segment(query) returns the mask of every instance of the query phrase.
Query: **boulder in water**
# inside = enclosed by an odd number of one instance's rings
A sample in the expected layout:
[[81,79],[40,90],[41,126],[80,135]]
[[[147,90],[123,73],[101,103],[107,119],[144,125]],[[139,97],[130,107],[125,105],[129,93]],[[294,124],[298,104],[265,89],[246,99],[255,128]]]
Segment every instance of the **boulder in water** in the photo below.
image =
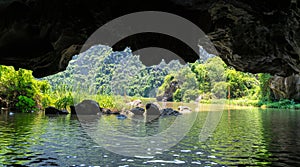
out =
[[48,115],[61,114],[61,115],[65,114],[69,114],[70,113],[66,110],[63,110],[63,111],[51,106],[46,108],[45,109],[45,114]]
[[71,105],[70,108],[72,116],[73,115],[75,114],[76,116],[75,106]]
[[171,108],[167,108],[160,110],[161,116],[177,116],[182,114],[178,112],[179,111],[174,110]]
[[100,114],[101,110],[99,105],[96,101],[90,100],[83,100],[83,101],[75,106],[75,110],[77,115],[95,115]]
[[122,114],[120,114],[116,116],[118,118],[116,119],[122,120],[127,118],[127,116]]
[[151,103],[147,103],[146,106],[146,113],[145,111],[146,119],[147,121],[151,121],[156,119],[159,118],[160,114],[160,110],[159,110],[158,106],[154,105],[156,104]]

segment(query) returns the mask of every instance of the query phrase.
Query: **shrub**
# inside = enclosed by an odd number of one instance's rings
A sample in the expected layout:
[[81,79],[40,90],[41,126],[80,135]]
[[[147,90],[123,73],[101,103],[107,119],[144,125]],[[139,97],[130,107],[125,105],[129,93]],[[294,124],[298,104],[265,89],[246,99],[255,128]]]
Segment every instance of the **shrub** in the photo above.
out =
[[41,98],[41,104],[43,108],[45,108],[51,105],[53,102],[52,103],[53,99],[47,94],[44,94]]
[[16,104],[17,109],[21,111],[22,112],[27,112],[32,110],[36,110],[36,105],[34,100],[33,99],[26,96],[21,95],[19,96],[18,97],[18,102]]
[[59,99],[55,102],[55,107],[59,109],[67,109],[68,106],[74,105],[72,96],[65,96]]
[[68,95],[63,97],[59,99],[55,102],[55,107],[59,109],[66,109],[68,105],[69,106],[74,105],[73,100],[73,98],[70,92]]
[[111,109],[116,108],[116,104],[115,99],[112,95],[97,95],[96,100],[99,104],[101,108],[107,108]]

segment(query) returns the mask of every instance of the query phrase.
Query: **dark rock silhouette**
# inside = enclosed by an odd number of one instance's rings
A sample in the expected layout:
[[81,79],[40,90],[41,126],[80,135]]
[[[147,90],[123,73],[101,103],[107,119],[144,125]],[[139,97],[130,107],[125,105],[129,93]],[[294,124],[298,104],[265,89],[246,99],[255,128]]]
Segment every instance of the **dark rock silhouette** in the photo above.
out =
[[164,116],[177,116],[182,114],[178,112],[179,111],[174,110],[171,108],[167,108],[160,110],[161,114],[159,115]]
[[76,113],[75,106],[71,105],[70,108],[72,116],[73,115],[77,114]]
[[50,107],[45,108],[45,114],[47,115],[49,115],[47,114],[52,115],[56,114],[65,115],[70,113],[66,110],[60,110],[54,107],[50,106]]

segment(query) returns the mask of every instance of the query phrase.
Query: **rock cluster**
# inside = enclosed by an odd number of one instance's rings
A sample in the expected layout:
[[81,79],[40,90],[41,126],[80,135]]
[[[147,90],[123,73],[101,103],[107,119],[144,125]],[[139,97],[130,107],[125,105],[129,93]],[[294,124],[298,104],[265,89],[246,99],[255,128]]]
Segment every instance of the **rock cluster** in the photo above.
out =
[[171,108],[166,108],[161,110],[160,111],[160,115],[163,116],[168,116],[172,115],[177,116],[182,114],[178,112],[179,111],[174,110]]
[[[118,112],[113,112],[109,109],[99,107],[101,106],[95,101],[91,100],[83,100],[82,102],[74,106],[71,106],[71,114],[74,115],[91,115],[112,114],[116,114],[118,119],[126,119],[128,115],[129,116],[133,118],[137,118],[141,119],[146,118],[147,122],[152,122],[150,121],[155,120],[163,116],[177,116],[182,114],[183,113],[191,112],[190,108],[185,106],[179,106],[177,111],[171,108],[167,108],[161,109],[157,106],[159,104],[149,103],[145,104],[145,109],[140,107],[135,107],[129,110]],[[69,114],[69,112],[65,110],[60,110],[53,107],[47,107],[45,110],[45,114],[49,115],[56,114]],[[142,103],[137,104],[141,106]]]

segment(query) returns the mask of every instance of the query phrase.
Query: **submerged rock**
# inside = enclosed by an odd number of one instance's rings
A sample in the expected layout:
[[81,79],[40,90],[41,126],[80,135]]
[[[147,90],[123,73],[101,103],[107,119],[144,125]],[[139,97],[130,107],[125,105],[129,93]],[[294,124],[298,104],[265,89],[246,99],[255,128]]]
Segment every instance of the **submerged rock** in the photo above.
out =
[[127,118],[127,116],[122,114],[120,114],[116,116],[116,118],[122,120]]
[[75,110],[77,115],[81,114],[82,115],[95,115],[100,114],[101,110],[99,105],[96,101],[90,100],[83,100],[83,101],[75,106]]

